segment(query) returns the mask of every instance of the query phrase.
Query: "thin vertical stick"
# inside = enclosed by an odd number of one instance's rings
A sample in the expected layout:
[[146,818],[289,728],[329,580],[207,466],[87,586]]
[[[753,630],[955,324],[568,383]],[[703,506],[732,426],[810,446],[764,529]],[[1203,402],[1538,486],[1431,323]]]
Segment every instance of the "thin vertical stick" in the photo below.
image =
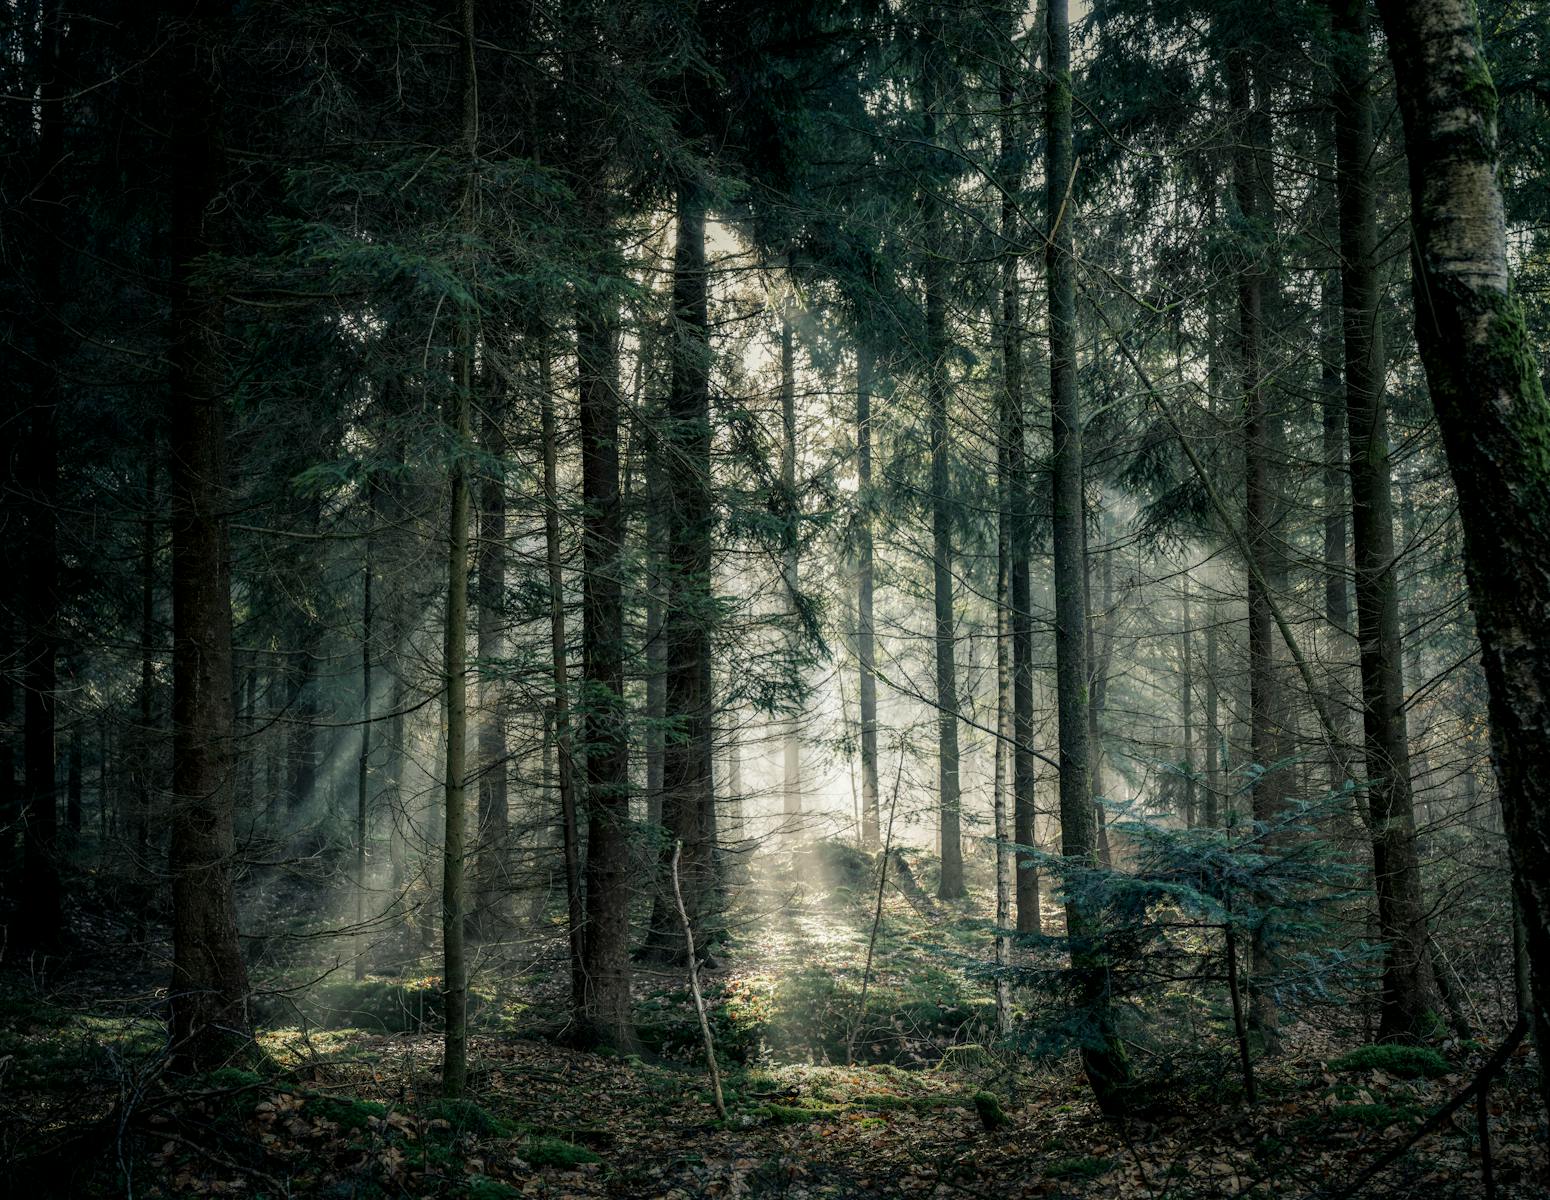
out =
[[675,842],[671,865],[671,874],[676,905],[686,941],[688,975],[702,1033],[707,1064],[712,1080],[715,1107],[719,1117],[725,1121],[727,1115],[713,1041],[700,984],[694,937],[681,891],[679,871],[679,862],[683,844],[681,838]]
[[854,1046],[855,1036],[865,1019],[870,975],[880,923],[887,873],[887,866],[891,849],[891,837],[905,756],[901,749],[895,783],[890,801],[889,815],[879,869],[878,887],[873,920],[868,943],[858,1012],[847,1038],[847,1066],[854,1066]]

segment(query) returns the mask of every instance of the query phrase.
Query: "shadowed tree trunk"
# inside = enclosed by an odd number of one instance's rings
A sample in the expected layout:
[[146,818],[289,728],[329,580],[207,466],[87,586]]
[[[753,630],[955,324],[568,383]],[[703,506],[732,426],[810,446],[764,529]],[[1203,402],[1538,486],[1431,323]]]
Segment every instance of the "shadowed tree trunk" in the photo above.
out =
[[[1285,765],[1281,763],[1280,700],[1277,687],[1272,608],[1267,589],[1277,574],[1273,502],[1270,477],[1271,421],[1265,392],[1263,345],[1266,281],[1265,248],[1256,242],[1244,245],[1238,280],[1238,348],[1243,408],[1245,528],[1251,562],[1247,580],[1250,736],[1250,755],[1260,772],[1252,783],[1251,808],[1255,822],[1273,822],[1280,814],[1285,786]],[[1227,65],[1229,104],[1238,130],[1232,155],[1233,194],[1238,216],[1253,239],[1261,239],[1274,216],[1268,195],[1269,117],[1255,92],[1249,50],[1239,46],[1230,51]],[[1261,924],[1252,934],[1249,1026],[1267,1048],[1274,1047],[1279,1019],[1274,991],[1275,962],[1268,933]]]
[[62,396],[62,360],[65,344],[61,302],[63,173],[65,106],[62,73],[63,12],[58,0],[48,0],[39,14],[39,109],[36,181],[32,196],[39,229],[37,252],[31,265],[36,308],[31,318],[33,394],[25,427],[25,449],[17,456],[16,473],[24,511],[24,571],[20,591],[23,632],[23,873],[19,933],[27,946],[52,949],[62,934],[61,893],[57,853],[58,817],[56,758],[59,618],[57,522],[58,476],[57,419]]
[[[1047,11],[1048,54],[1045,93],[1047,210],[1053,223],[1045,244],[1049,310],[1050,394],[1053,445],[1052,487],[1060,807],[1063,855],[1086,864],[1097,861],[1087,706],[1087,689],[1082,422],[1076,370],[1077,334],[1074,249],[1070,214],[1065,203],[1075,166],[1072,147],[1070,57],[1068,0],[1049,0]],[[1067,898],[1066,915],[1072,962],[1094,1028],[1082,1047],[1082,1063],[1101,1109],[1122,1112],[1130,1068],[1113,1030],[1103,965],[1092,944],[1097,932],[1096,917],[1076,895]]]
[[667,514],[666,713],[671,730],[664,753],[663,813],[666,832],[650,929],[643,955],[659,962],[684,965],[686,945],[669,874],[674,842],[682,842],[679,873],[686,917],[698,946],[709,948],[715,937],[707,927],[715,906],[717,889],[712,778],[711,667],[710,626],[713,512],[711,486],[710,359],[705,241],[706,199],[696,183],[685,180],[679,186],[673,288],[674,324],[672,378],[662,440],[676,467],[668,481]]
[[481,486],[477,575],[479,589],[477,634],[481,676],[480,691],[478,831],[476,930],[480,939],[500,939],[511,924],[509,802],[504,687],[496,664],[503,652],[502,628],[505,618],[506,566],[506,491],[503,461],[507,451],[504,424],[508,387],[491,372],[491,386],[486,388],[481,440],[487,471]]
[[[938,896],[944,900],[966,895],[961,850],[957,678],[953,585],[952,504],[950,494],[950,439],[948,413],[946,290],[943,202],[934,179],[927,180],[923,197],[925,243],[923,268],[932,519],[936,705],[938,717],[938,799],[941,869]],[[943,80],[945,49],[935,35],[928,38],[922,74],[925,110],[924,139],[934,146],[945,98]]]
[[172,198],[170,367],[168,395],[172,554],[173,758],[169,864],[173,909],[173,965],[169,999],[174,1062],[191,1070],[222,1065],[248,1039],[247,974],[239,943],[231,876],[233,850],[233,674],[222,355],[216,341],[224,320],[224,299],[215,286],[197,277],[198,262],[217,246],[215,210],[224,163],[221,129],[223,106],[215,59],[223,42],[226,13],[220,4],[193,4],[184,14],[171,53],[176,73],[171,110],[182,115],[174,125],[172,153],[179,166]]
[[1371,834],[1380,937],[1385,945],[1378,1037],[1420,1038],[1435,1021],[1425,955],[1427,933],[1416,850],[1401,651],[1386,404],[1384,395],[1385,353],[1380,305],[1369,57],[1365,0],[1333,0],[1337,173],[1340,233],[1346,411],[1349,431],[1354,572],[1360,651],[1366,771],[1366,804]]
[[[467,1065],[466,859],[467,691],[467,645],[470,505],[469,460],[472,439],[471,416],[476,334],[474,312],[465,304],[458,313],[453,377],[445,411],[451,445],[446,616],[443,660],[446,718],[442,868],[443,984],[445,1027],[442,1091],[447,1098],[460,1098],[466,1087]],[[479,124],[475,51],[474,0],[461,0],[456,13],[461,40],[458,56],[458,82],[462,99],[458,152],[463,160],[458,215],[461,230],[470,238],[475,228]]]
[[1520,305],[1511,290],[1497,162],[1496,93],[1480,45],[1479,26],[1473,0],[1380,0],[1405,131],[1410,180],[1416,333],[1451,473],[1457,489],[1468,583],[1490,695],[1490,725],[1507,841],[1531,971],[1542,1093],[1550,1101],[1550,861],[1550,581],[1542,568],[1550,554],[1550,411]]

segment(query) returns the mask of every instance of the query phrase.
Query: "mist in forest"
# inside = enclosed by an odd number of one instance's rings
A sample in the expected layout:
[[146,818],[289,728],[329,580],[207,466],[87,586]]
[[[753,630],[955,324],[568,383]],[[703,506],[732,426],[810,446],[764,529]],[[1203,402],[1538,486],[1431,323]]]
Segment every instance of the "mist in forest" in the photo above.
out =
[[182,0],[144,6],[7,1],[0,30],[0,326],[9,355],[0,450],[0,1192],[25,1196],[614,1197],[1546,1197],[1550,1014],[1550,288],[1550,18],[1535,0],[1104,0],[756,0],[257,2]]

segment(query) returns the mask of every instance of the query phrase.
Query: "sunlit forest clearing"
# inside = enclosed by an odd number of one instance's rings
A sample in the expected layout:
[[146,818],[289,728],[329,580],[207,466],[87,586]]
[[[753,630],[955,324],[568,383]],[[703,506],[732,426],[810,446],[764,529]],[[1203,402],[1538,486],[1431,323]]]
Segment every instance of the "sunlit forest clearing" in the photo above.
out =
[[6,1],[0,35],[0,322],[7,354],[0,594],[0,1193],[25,1197],[764,1197],[1529,1198],[1550,1196],[1550,174],[1550,10],[1534,0],[834,0],[390,0],[365,8],[314,0]]

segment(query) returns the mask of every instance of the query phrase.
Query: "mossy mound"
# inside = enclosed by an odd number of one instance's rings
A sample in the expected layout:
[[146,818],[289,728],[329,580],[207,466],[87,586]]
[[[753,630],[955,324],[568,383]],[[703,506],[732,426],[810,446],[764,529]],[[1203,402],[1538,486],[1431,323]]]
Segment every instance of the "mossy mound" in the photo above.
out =
[[1441,1055],[1431,1049],[1394,1043],[1382,1043],[1359,1047],[1331,1062],[1331,1068],[1341,1071],[1379,1070],[1399,1078],[1408,1079],[1437,1078],[1450,1073],[1451,1067]]

